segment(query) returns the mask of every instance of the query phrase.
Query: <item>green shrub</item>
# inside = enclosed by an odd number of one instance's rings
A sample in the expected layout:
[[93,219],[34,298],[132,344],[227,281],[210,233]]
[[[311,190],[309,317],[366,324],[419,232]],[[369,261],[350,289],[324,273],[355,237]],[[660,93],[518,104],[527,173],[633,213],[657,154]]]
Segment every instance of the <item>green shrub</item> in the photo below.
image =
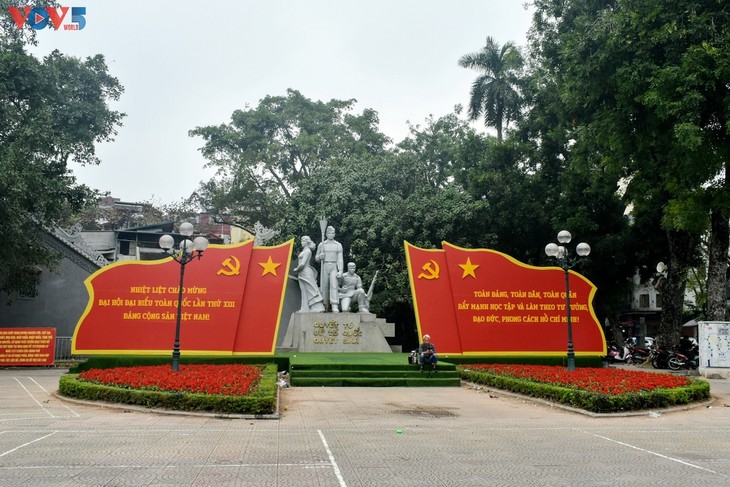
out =
[[518,379],[482,372],[467,370],[462,367],[457,368],[461,378],[468,381],[533,397],[539,398],[596,413],[611,413],[649,409],[657,409],[686,404],[710,398],[710,387],[708,382],[696,379],[691,381],[688,386],[669,389],[659,389],[637,393],[630,393],[618,395],[609,395]]
[[263,374],[256,389],[251,393],[245,396],[230,396],[129,389],[96,384],[89,382],[77,380],[77,374],[66,374],[60,378],[59,393],[65,396],[85,400],[110,402],[141,406],[151,408],[161,408],[185,411],[196,411],[226,414],[240,414],[257,415],[272,414],[276,411],[277,385],[277,365],[269,364],[264,367]]

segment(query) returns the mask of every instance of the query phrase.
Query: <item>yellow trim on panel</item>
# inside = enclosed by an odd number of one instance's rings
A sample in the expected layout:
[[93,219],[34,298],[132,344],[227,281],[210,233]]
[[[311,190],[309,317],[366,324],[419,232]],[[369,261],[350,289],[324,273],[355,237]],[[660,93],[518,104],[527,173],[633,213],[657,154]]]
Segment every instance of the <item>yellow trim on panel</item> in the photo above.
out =
[[423,332],[421,328],[421,322],[418,310],[417,300],[413,276],[414,275],[411,263],[409,248],[411,248],[427,252],[439,252],[443,253],[444,251],[440,249],[424,249],[415,246],[404,240],[404,245],[406,257],[408,272],[409,282],[411,289],[411,293],[413,301],[419,340],[420,342],[420,337],[423,336]]
[[[566,349],[561,351],[543,351],[539,352],[531,351],[507,351],[475,352],[464,352],[463,357],[476,356],[492,356],[496,357],[513,356],[549,357],[564,357],[568,354]],[[582,351],[580,352],[576,351],[574,356],[605,356],[597,351]]]
[[[86,308],[77,323],[73,332],[71,354],[88,353],[92,354],[97,353],[107,353],[108,351],[83,350],[79,351],[76,346],[76,340],[81,325],[93,307],[95,299],[94,289],[91,284],[94,279],[103,273],[113,268],[126,265],[162,265],[172,260],[172,256],[162,259],[149,261],[131,260],[120,261],[112,263],[96,271],[85,279],[84,284],[87,290],[89,297]],[[254,239],[250,239],[236,244],[211,244],[208,248],[228,248],[232,249],[245,246]]]
[[234,352],[230,355],[237,357],[242,356],[272,356],[276,354],[273,352]]
[[[558,270],[564,273],[563,269],[557,266],[550,266],[542,267],[526,264],[504,253],[495,250],[487,249],[466,249],[442,240],[442,247],[447,246],[466,252],[473,252],[475,251],[491,253],[500,255],[515,264],[524,268],[535,270]],[[569,273],[579,277],[589,284],[590,290],[588,301],[590,314],[594,319],[601,336],[603,347],[602,354],[606,355],[607,351],[605,335],[602,327],[595,313],[593,305],[593,299],[598,288],[587,278],[581,274],[569,269]],[[580,353],[587,353],[585,352],[576,352],[576,356]]]
[[[267,353],[270,355],[275,353],[281,321],[281,316],[283,311],[283,307],[290,268],[295,239],[292,239],[278,246],[269,248],[278,248],[289,244],[289,254],[286,263],[285,273],[282,282],[281,294],[279,306],[279,310],[277,314],[276,323],[272,345],[271,352]],[[249,355],[254,354],[267,354],[264,352],[257,352],[253,353],[248,353]]]
[[[84,350],[82,354],[89,355],[172,355],[172,345],[170,349],[160,350],[130,350],[126,349],[100,350]],[[194,350],[196,351],[181,349],[181,356],[231,356],[231,352],[216,350],[217,351]]]

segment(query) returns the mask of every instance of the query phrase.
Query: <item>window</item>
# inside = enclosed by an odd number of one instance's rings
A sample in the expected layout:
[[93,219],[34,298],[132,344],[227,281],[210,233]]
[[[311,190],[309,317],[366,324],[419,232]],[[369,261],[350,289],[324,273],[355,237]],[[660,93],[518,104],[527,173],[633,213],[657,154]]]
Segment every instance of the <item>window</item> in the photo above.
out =
[[641,294],[639,297],[639,307],[642,308],[649,308],[649,294]]
[[662,301],[661,294],[657,293],[656,298],[656,308],[661,308],[662,306]]

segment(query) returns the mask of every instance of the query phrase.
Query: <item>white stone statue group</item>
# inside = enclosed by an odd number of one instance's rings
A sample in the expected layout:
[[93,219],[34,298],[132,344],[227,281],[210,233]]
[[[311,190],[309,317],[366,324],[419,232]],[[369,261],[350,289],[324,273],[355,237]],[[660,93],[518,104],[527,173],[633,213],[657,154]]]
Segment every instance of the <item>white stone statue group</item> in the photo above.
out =
[[[308,235],[301,238],[302,250],[298,256],[298,265],[292,270],[297,273],[301,294],[301,304],[300,311],[324,312],[330,310],[335,313],[341,312],[349,312],[352,301],[358,302],[358,312],[368,312],[370,297],[363,288],[361,278],[355,273],[356,265],[352,262],[348,263],[346,272],[343,271],[343,252],[342,245],[334,239],[336,230],[330,225],[326,230],[326,239],[316,247]],[[320,284],[317,286],[317,270],[311,265],[312,253],[316,248],[315,261],[321,264]]]

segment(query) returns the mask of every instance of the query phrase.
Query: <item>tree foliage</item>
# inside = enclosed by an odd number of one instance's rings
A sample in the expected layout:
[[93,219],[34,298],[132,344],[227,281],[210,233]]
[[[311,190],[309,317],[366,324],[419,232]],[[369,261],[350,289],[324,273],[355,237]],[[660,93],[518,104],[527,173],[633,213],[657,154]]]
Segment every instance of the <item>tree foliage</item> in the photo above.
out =
[[[543,249],[559,230],[570,225],[577,237],[594,243],[594,257],[586,270],[602,289],[603,313],[616,312],[618,298],[608,290],[624,296],[627,279],[634,272],[627,260],[625,249],[628,225],[614,184],[585,167],[568,165],[565,158],[558,157],[559,149],[570,155],[564,140],[553,134],[539,142],[529,137],[510,139],[500,142],[496,138],[475,132],[456,107],[454,112],[438,118],[431,116],[421,125],[411,126],[409,136],[394,146],[373,150],[346,150],[352,139],[340,139],[344,147],[332,149],[342,157],[324,160],[292,183],[287,195],[263,223],[281,230],[281,240],[308,235],[315,241],[320,238],[319,219],[324,216],[337,228],[337,238],[343,245],[347,259],[355,261],[360,275],[368,284],[378,270],[378,280],[372,309],[402,323],[414,322],[403,245],[404,239],[423,248],[439,248],[444,239],[459,246],[493,248],[535,265],[547,264]],[[228,162],[233,173],[243,157],[232,152]],[[536,122],[528,132],[532,134],[547,127]],[[317,129],[329,134],[334,128],[323,125]],[[604,231],[612,232],[612,239],[604,240]],[[269,105],[261,106],[252,111],[270,110]],[[317,110],[317,103],[310,103],[308,109]]]
[[[695,255],[698,236],[709,227],[709,214],[720,213],[720,223],[727,225],[728,194],[725,177],[728,154],[727,108],[730,104],[726,81],[730,79],[728,46],[728,11],[723,2],[711,1],[701,3],[685,0],[669,3],[656,1],[620,0],[593,2],[537,0],[531,50],[543,85],[553,84],[563,109],[563,122],[569,122],[578,149],[592,154],[610,174],[622,176],[628,185],[627,192],[636,214],[662,207],[661,222],[668,243],[669,277],[664,287],[662,334],[670,344],[677,340],[682,314],[684,279]],[[725,275],[727,246],[725,242],[725,262],[717,264]]]
[[[364,154],[347,159],[320,171],[303,182],[292,198],[291,210],[284,226],[292,237],[308,233],[316,242],[320,216],[325,216],[337,229],[339,240],[347,251],[346,259],[354,260],[367,283],[377,270],[379,274],[373,309],[392,311],[401,306],[410,306],[410,293],[403,247],[404,240],[425,248],[437,248],[444,239],[460,245],[468,245],[478,237],[482,226],[478,224],[484,204],[472,198],[456,184],[448,183],[443,176],[443,165],[429,162],[450,159],[444,154],[456,154],[458,144],[455,139],[444,137],[446,133],[458,132],[465,127],[450,115],[438,120],[430,119],[424,129],[412,128],[411,136],[400,144],[400,149],[374,155]],[[433,149],[420,152],[421,146]],[[428,138],[442,143],[429,143]]]
[[520,113],[521,101],[519,86],[520,76],[524,61],[520,52],[514,43],[508,42],[500,47],[494,38],[487,36],[485,46],[479,51],[466,54],[458,60],[461,67],[473,69],[482,72],[472,84],[469,108],[469,116],[470,120],[476,120],[483,116],[486,126],[495,127],[498,141],[503,141],[503,127],[518,119]]
[[368,109],[359,114],[351,114],[356,100],[332,100],[328,102],[314,101],[293,90],[288,90],[286,96],[268,96],[261,100],[257,107],[234,111],[229,123],[216,126],[196,127],[189,135],[202,137],[205,143],[201,150],[209,165],[217,169],[216,177],[202,184],[198,194],[202,206],[216,209],[223,214],[233,215],[242,222],[250,225],[258,221],[278,221],[283,217],[285,208],[301,183],[321,169],[342,160],[364,154],[377,154],[382,152],[388,139],[378,131],[377,113]]
[[68,166],[70,159],[82,164],[98,164],[94,144],[112,139],[124,115],[109,108],[108,101],[118,99],[123,89],[117,80],[109,74],[103,57],[99,55],[82,60],[64,55],[56,50],[41,60],[27,53],[19,41],[0,46],[0,173],[4,174],[0,181],[0,258],[5,263],[0,270],[0,289],[7,293],[18,291],[28,294],[34,294],[38,266],[53,265],[57,257],[42,243],[41,231],[68,214],[82,209],[93,193],[90,189],[77,183]]

